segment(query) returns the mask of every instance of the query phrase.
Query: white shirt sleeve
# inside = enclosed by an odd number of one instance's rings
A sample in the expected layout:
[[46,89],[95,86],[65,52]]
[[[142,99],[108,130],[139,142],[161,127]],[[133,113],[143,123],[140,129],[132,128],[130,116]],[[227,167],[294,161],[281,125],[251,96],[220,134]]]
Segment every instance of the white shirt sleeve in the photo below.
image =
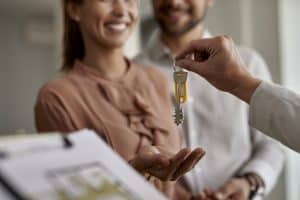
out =
[[300,96],[289,90],[274,84],[263,82],[262,83],[255,92],[250,102],[250,125],[260,130],[266,134],[278,140],[287,146],[296,151],[300,152]]

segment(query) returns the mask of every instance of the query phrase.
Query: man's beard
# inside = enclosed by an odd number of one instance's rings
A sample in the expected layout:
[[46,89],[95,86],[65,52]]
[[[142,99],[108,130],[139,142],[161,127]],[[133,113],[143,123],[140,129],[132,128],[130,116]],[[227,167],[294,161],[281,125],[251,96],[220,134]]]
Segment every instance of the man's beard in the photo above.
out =
[[169,26],[165,24],[165,22],[156,18],[156,20],[158,24],[163,32],[164,33],[168,35],[177,37],[189,32],[201,23],[203,22],[207,14],[208,8],[205,8],[203,15],[200,18],[189,21],[184,27],[179,30],[171,30],[171,29],[167,27]]

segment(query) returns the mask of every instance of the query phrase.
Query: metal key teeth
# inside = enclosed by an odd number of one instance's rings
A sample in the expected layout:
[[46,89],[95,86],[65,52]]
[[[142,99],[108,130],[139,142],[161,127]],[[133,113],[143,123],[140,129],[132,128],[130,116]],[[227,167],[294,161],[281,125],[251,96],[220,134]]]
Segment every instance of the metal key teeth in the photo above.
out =
[[176,124],[178,126],[183,123],[184,118],[184,114],[182,109],[175,109],[174,120],[174,121]]

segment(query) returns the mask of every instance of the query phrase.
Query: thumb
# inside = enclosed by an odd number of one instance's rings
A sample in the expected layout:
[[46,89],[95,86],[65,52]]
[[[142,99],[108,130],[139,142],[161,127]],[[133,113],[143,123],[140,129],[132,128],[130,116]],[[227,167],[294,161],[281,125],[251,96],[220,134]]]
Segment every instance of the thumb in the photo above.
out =
[[183,68],[196,73],[201,76],[204,76],[206,74],[207,70],[207,65],[203,62],[194,61],[190,59],[181,59],[176,61],[176,65]]

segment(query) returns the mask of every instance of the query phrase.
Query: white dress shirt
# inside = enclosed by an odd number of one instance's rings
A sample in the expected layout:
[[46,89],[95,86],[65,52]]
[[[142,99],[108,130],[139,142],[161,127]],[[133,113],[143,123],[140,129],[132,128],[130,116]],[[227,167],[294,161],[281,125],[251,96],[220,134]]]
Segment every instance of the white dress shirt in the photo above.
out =
[[250,101],[250,125],[262,131],[272,137],[280,141],[287,146],[296,151],[300,152],[300,96],[289,90],[277,85],[268,83],[263,81],[262,84],[258,87]]
[[[193,73],[189,73],[188,88],[188,101],[184,106],[185,120],[182,126],[185,141],[190,148],[203,147],[207,152],[206,156],[203,158],[193,171],[186,176],[188,182],[193,193],[197,194],[206,187],[208,187],[216,190],[232,177],[236,175],[241,175],[250,172],[256,173],[264,180],[266,187],[266,192],[269,192],[273,187],[282,168],[284,160],[284,154],[279,144],[250,127],[248,123],[249,117],[249,108],[247,104],[228,94],[219,91],[213,87],[203,79]],[[153,36],[146,48],[134,61],[150,66],[158,67],[169,80],[171,92],[173,90],[173,69],[172,71],[173,60],[169,50],[161,43],[159,36],[158,30]],[[264,61],[257,53],[250,49],[240,48],[240,52],[250,70],[254,75],[266,80],[270,80],[270,75]],[[204,37],[210,37],[208,31]]]

